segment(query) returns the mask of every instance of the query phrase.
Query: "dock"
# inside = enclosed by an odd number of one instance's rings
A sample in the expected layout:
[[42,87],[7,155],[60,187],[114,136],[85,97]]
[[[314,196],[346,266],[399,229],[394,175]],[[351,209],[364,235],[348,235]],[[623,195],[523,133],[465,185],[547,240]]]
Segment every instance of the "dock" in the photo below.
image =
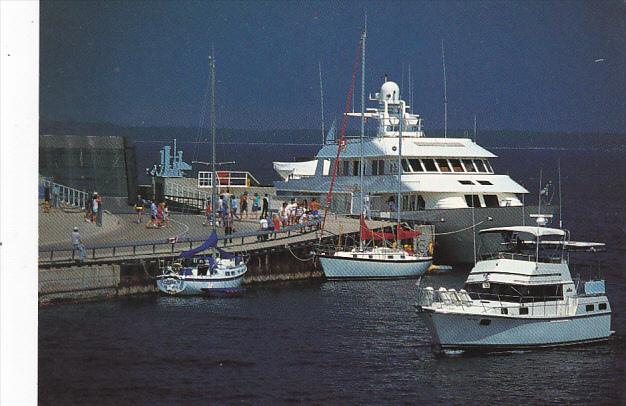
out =
[[[47,214],[40,210],[39,219],[39,299],[42,304],[64,301],[77,301],[157,292],[153,277],[157,275],[160,260],[175,257],[181,252],[201,244],[209,235],[212,228],[204,224],[206,219],[203,215],[172,213],[168,226],[157,228],[145,227],[150,216],[144,215],[140,224],[136,214],[113,214],[105,211],[101,227],[85,220],[84,212],[78,208],[52,208]],[[357,218],[332,214],[328,214],[323,235],[321,235],[319,222],[311,222],[286,227],[276,232],[260,232],[258,217],[234,221],[235,232],[226,241],[223,229],[218,228],[219,246],[235,253],[244,253],[249,258],[245,284],[323,278],[323,273],[313,254],[313,250],[320,243],[331,244],[356,238],[360,226]],[[78,253],[72,249],[70,234],[75,226],[79,227],[82,242],[86,248],[86,257],[84,263],[78,263]],[[368,225],[373,228],[392,226],[388,221],[368,220]]]

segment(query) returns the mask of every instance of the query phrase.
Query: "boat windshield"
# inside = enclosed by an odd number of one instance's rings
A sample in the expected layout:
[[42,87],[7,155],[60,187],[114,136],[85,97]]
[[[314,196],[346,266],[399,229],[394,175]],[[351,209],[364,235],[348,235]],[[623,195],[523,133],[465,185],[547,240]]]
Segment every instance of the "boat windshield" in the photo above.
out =
[[537,236],[530,233],[512,230],[499,231],[480,233],[479,257],[484,260],[488,259],[501,258],[539,262],[559,263],[563,261],[564,236],[556,235],[547,235]]

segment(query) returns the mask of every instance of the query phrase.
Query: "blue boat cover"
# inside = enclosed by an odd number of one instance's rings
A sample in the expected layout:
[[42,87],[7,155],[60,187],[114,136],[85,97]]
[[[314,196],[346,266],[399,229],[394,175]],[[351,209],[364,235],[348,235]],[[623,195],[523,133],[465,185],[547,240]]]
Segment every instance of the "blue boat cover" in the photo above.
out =
[[227,259],[235,259],[235,263],[237,264],[241,261],[241,257],[237,256],[237,255],[224,250],[218,247],[217,249],[220,254],[220,258]]
[[192,257],[196,254],[205,250],[212,247],[216,247],[218,242],[218,238],[216,233],[217,232],[213,231],[206,241],[201,245],[197,247],[181,253],[178,257],[188,258]]

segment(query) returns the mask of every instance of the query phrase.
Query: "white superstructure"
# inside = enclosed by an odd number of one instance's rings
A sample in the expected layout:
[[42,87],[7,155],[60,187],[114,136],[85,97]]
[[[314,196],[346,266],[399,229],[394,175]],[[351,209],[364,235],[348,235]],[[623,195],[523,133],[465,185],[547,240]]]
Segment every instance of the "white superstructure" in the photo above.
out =
[[[488,160],[496,156],[469,139],[427,137],[422,129],[422,117],[410,112],[410,107],[401,99],[398,84],[387,80],[371,100],[377,102],[377,107],[368,109],[363,113],[347,113],[348,116],[377,121],[376,136],[365,138],[362,144],[359,137],[347,138],[339,157],[333,195],[333,209],[359,215],[361,211],[360,187],[369,194],[370,209],[374,212],[389,213],[389,200],[396,200],[398,168],[398,142],[402,133],[402,212],[436,209],[455,209],[473,207],[509,207],[522,205],[518,195],[528,193],[526,189],[514,181],[509,176],[496,174]],[[315,170],[312,170],[314,163],[307,163],[307,171],[300,172],[297,176],[289,177],[279,163],[276,167],[284,181],[274,182],[279,196],[307,196],[319,198],[328,191],[337,154],[337,143],[332,139],[316,154]],[[363,156],[364,173],[362,185],[360,181],[360,168],[361,156]]]

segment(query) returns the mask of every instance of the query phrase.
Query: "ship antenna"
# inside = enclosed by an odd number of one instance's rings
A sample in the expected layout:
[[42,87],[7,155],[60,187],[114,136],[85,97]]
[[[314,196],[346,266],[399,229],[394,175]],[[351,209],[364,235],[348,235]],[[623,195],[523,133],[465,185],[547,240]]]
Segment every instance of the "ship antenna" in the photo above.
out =
[[443,39],[441,40],[442,58],[443,71],[444,87],[444,137],[447,138],[447,109],[447,103],[448,105],[447,96],[447,84],[446,71],[445,56],[444,41]]
[[561,161],[559,156],[558,163],[558,177],[559,197],[559,228],[563,228],[562,215],[562,204],[561,183]]
[[474,143],[477,143],[477,117],[475,113],[474,118]]
[[538,215],[541,215],[541,202],[542,188],[541,190],[542,182],[542,169],[540,169],[539,184],[538,204]]
[[318,62],[319,72],[320,88],[321,110],[321,121],[322,141],[322,145],[325,145],[326,140],[325,139],[324,113],[324,99],[323,90],[322,73],[321,62]]

